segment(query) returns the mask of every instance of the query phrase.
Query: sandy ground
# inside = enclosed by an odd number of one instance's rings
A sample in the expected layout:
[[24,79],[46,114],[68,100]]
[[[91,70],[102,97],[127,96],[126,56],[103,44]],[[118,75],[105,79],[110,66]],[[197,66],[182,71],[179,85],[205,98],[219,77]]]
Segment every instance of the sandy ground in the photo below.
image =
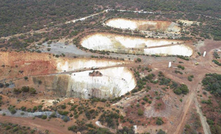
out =
[[1,116],[0,114],[0,121],[3,122],[10,122],[15,124],[19,124],[24,126],[28,126],[32,128],[32,129],[36,128],[42,130],[48,130],[51,132],[49,133],[56,134],[73,134],[73,132],[67,130],[67,126],[62,126],[66,124],[63,123],[63,121],[57,119],[53,119],[50,121],[40,119],[36,118],[34,120],[31,118],[23,118],[15,117]]

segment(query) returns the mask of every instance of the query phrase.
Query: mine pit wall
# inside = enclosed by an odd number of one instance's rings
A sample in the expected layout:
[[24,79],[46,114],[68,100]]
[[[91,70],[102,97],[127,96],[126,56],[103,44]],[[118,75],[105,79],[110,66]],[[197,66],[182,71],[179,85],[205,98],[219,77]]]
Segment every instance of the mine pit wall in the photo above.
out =
[[151,54],[167,55],[178,55],[187,56],[191,56],[193,54],[193,50],[191,48],[187,47],[184,45],[176,45],[172,46],[162,47],[156,48],[144,49],[144,54],[153,55]]
[[99,68],[118,65],[124,64],[129,62],[124,61],[108,60],[91,59],[75,59],[73,60],[67,60],[63,61],[65,60],[60,61],[62,60],[57,60],[57,69],[59,72],[70,71],[74,71],[82,69],[88,69]]
[[177,40],[157,39],[150,39],[138,37],[124,36],[116,34],[102,33],[97,33],[90,35],[83,38],[81,42],[81,45],[86,48],[89,49],[104,51],[111,51],[119,53],[140,54],[153,55],[151,54],[165,55],[163,56],[170,55],[175,55],[190,56],[193,54],[193,50],[181,40]]
[[114,18],[106,21],[105,24],[106,25],[110,27],[122,29],[140,30],[147,30],[156,31],[154,30],[161,31],[178,32],[181,30],[181,29],[177,23],[166,21],[150,21],[146,20],[130,19],[118,18]]
[[[53,97],[57,96],[55,97],[65,97],[66,95],[66,90],[68,89],[69,79],[70,81],[70,76],[65,74],[61,74],[63,75],[52,75],[42,76],[32,77],[32,80],[37,90],[39,86],[43,85],[44,87],[44,92],[50,92],[53,96]],[[39,82],[40,81],[43,83],[39,84]]]
[[116,49],[135,48],[139,48],[152,47],[168,45],[175,44],[181,44],[184,42],[180,40],[158,39],[150,39],[138,37],[129,36],[125,36],[117,34],[103,33],[95,33],[84,37],[81,41],[81,45],[86,48],[88,49],[101,50],[111,50],[109,51]]
[[134,77],[132,72],[128,69],[124,67],[115,67],[117,68],[113,68],[100,70],[98,71],[101,72],[102,76],[89,76],[90,71],[79,72],[77,73],[73,73],[70,75],[63,74],[61,75],[43,76],[37,77],[33,77],[33,82],[36,86],[39,85],[39,80],[41,81],[44,86],[45,90],[45,92],[52,92],[54,96],[59,97],[72,97],[88,99],[94,97],[109,99],[110,98],[118,97],[125,94],[135,88],[136,84],[136,81]]
[[71,83],[69,88],[67,89],[70,89],[68,93],[67,92],[67,96],[72,96],[76,97],[85,98],[87,99],[92,97],[105,98],[112,98],[121,96],[135,88],[136,84],[135,78],[134,78],[132,73],[126,68],[122,67],[117,67],[119,68],[112,68],[110,69],[98,70],[104,75],[100,76],[89,76],[90,71],[81,72],[79,73],[75,73],[71,75]]

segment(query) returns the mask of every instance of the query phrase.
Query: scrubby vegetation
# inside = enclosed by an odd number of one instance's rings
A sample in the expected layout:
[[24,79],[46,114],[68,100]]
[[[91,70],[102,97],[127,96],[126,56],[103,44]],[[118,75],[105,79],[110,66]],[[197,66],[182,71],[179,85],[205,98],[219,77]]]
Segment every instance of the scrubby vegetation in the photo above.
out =
[[157,126],[158,125],[162,125],[164,123],[162,119],[163,118],[158,117],[156,121]]
[[118,113],[116,113],[108,111],[104,111],[104,113],[100,116],[99,120],[102,124],[107,123],[107,126],[111,128],[116,128],[119,124],[118,120],[120,117]]
[[205,90],[209,91],[212,95],[213,96],[210,96],[208,100],[204,100],[204,99],[200,102],[203,104],[203,108],[202,108],[205,115],[206,115],[208,124],[210,125],[211,133],[216,134],[220,134],[221,132],[221,125],[220,118],[216,118],[220,116],[221,105],[220,101],[221,102],[220,98],[221,92],[221,75],[219,74],[214,73],[212,74],[206,74],[205,78],[202,81],[202,82],[204,89]]
[[[175,1],[171,0],[167,1],[160,0],[156,1],[150,0],[142,0],[138,2],[133,0],[128,1],[126,0],[118,0],[114,2],[105,0],[101,1],[102,0],[93,0],[89,2],[85,0],[74,2],[70,0],[64,1],[66,2],[60,0],[56,1],[50,0],[44,1],[46,0],[40,1],[24,1],[20,0],[16,1],[10,1],[10,2],[3,0],[0,5],[0,13],[1,19],[0,23],[2,27],[1,31],[0,36],[6,36],[12,34],[29,31],[32,29],[36,30],[44,27],[44,25],[49,26],[53,26],[58,23],[88,15],[97,12],[101,11],[103,7],[115,8],[115,3],[121,3],[123,9],[133,9],[138,8],[139,10],[158,11],[156,10],[167,11],[173,11],[178,12],[176,11],[186,12],[194,14],[201,13],[213,16],[219,16],[221,4],[220,0],[215,0],[195,1],[187,0]],[[219,39],[220,35],[220,30],[215,27],[213,28],[215,39]],[[49,23],[53,21],[55,23]],[[93,5],[89,3],[93,3]],[[193,17],[197,15],[193,15]],[[23,8],[28,7],[30,8]]]
[[21,126],[17,124],[7,123],[0,122],[1,125],[0,126],[1,133],[5,133],[16,134],[34,134],[43,133],[47,134],[45,133],[49,132],[48,130],[42,131],[34,129],[32,129],[29,127],[25,126]]
[[221,94],[221,75],[219,74],[206,74],[206,77],[202,80],[202,84],[203,84],[205,90],[210,91],[210,93],[214,94],[216,96],[220,96]]
[[212,60],[212,62],[213,62],[219,66],[221,66],[221,63],[220,62],[216,60]]
[[8,109],[11,113],[11,114],[15,114],[16,112],[15,106],[9,106]]
[[191,81],[193,81],[191,80],[195,77],[193,75],[189,75],[191,76],[188,76],[188,80]]
[[20,94],[21,92],[25,93],[36,94],[36,90],[34,88],[26,86],[24,86],[20,89],[21,88],[14,88],[13,92],[16,94]]
[[184,133],[189,134],[193,134],[199,132],[200,129],[202,129],[202,127],[200,119],[199,114],[195,113],[191,113],[191,116],[188,124],[185,125]]

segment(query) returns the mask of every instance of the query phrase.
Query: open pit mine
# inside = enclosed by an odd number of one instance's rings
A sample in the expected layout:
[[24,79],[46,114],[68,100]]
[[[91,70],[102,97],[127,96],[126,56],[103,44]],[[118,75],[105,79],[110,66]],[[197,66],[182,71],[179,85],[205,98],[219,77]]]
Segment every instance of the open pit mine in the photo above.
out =
[[126,36],[116,34],[102,33],[94,33],[96,34],[92,34],[85,37],[81,40],[81,45],[86,48],[88,49],[104,51],[111,51],[121,53],[141,54],[150,55],[176,55],[187,56],[191,56],[193,52],[193,50],[182,41],[180,40],[157,39],[151,39],[138,37]]
[[164,21],[152,21],[144,20],[130,19],[118,18],[114,18],[106,21],[104,25],[114,28],[123,29],[133,30],[150,31],[158,31],[175,32],[180,32],[181,29],[178,24],[174,22]]
[[[5,65],[4,71],[2,70],[0,71],[1,79],[8,81],[13,82],[14,87],[19,88],[24,86],[24,82],[28,86],[38,89],[40,85],[39,80],[42,86],[41,88],[44,93],[59,97],[75,97],[88,99],[92,97],[104,98],[106,99],[111,98],[118,97],[125,94],[135,88],[136,82],[132,72],[127,68],[121,66],[130,63],[126,61],[108,60],[93,59],[77,58],[73,59],[63,58],[56,58],[50,55],[45,54],[29,53],[11,53],[9,57],[9,53],[1,53],[0,57],[2,65]],[[12,75],[4,76],[4,72],[8,72],[9,69],[11,74]],[[24,81],[24,76],[28,76],[28,81]],[[23,72],[21,73],[15,73],[17,72]]]

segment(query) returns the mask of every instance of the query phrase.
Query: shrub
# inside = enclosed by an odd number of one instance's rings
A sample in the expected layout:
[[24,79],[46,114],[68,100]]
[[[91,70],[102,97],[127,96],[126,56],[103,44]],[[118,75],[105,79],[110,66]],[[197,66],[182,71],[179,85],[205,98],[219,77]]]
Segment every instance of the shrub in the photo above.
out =
[[18,131],[18,127],[17,126],[13,128],[13,132],[14,132]]
[[164,131],[160,129],[157,133],[158,134],[166,134],[166,132],[164,132]]
[[23,111],[26,111],[26,107],[22,106],[20,109]]
[[33,108],[33,112],[34,112],[38,109],[37,108],[35,105]]
[[177,66],[177,67],[183,70],[185,69],[185,67],[180,65]]
[[205,90],[210,91],[210,93],[211,93],[217,96],[221,95],[221,75],[219,74],[206,74],[206,77],[202,80],[202,84],[203,84]]
[[216,59],[220,58],[220,57],[216,51],[214,51],[213,55]]
[[175,94],[179,95],[182,94],[182,91],[178,88],[173,90]]
[[23,78],[26,80],[28,80],[28,77],[26,76]]
[[162,125],[164,123],[162,119],[163,118],[159,118],[159,116],[156,121],[157,126],[158,125]]
[[21,92],[29,92],[29,87],[27,86],[23,86],[21,90],[23,91]]
[[138,58],[137,57],[136,62],[141,62],[141,60],[142,59]]
[[66,105],[64,104],[62,105],[61,106],[62,109],[66,109]]
[[13,92],[16,94],[20,94],[21,92],[21,90],[16,88],[14,88]]
[[34,88],[30,88],[30,94],[36,94],[36,90]]
[[141,116],[144,114],[143,110],[142,109],[138,109],[138,115]]
[[179,58],[184,60],[189,61],[189,57],[185,56],[176,56]]
[[61,115],[66,115],[70,112],[66,111],[59,111],[57,112]]
[[42,115],[41,119],[42,118],[43,119],[47,119],[47,115]]
[[16,111],[14,107],[15,106],[11,106],[7,108],[9,109],[8,110],[12,113],[10,114],[15,114],[16,112]]
[[4,86],[4,84],[2,83],[0,83],[0,88],[3,88]]
[[212,104],[211,100],[210,99],[208,100],[202,100],[201,103],[206,104]]
[[220,64],[217,60],[212,60],[212,62],[213,62],[219,66],[221,66],[221,62]]
[[64,122],[68,122],[69,121],[68,117],[65,116],[63,119]]
[[56,113],[54,111],[50,116],[50,118],[56,118]]
[[188,76],[188,80],[191,81],[192,81],[192,77]]
[[69,131],[74,131],[74,133],[77,129],[77,126],[74,125],[69,127],[68,128]]
[[178,74],[183,74],[181,71],[175,70],[175,73],[177,74],[180,73]]
[[188,88],[185,84],[181,84],[179,87],[173,90],[175,94],[180,95],[181,94],[185,94],[185,96],[188,92],[189,94],[189,89]]

